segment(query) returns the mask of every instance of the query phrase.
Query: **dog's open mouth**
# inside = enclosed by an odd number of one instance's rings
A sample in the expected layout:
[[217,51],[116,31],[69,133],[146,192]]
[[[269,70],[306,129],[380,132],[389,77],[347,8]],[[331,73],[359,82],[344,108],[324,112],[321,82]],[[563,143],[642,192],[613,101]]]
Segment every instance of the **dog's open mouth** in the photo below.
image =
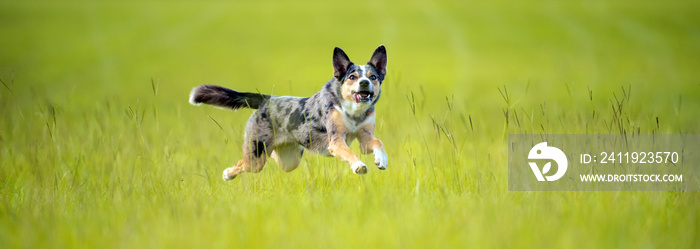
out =
[[369,102],[372,100],[373,93],[372,93],[368,91],[361,91],[353,94],[354,99],[356,103]]

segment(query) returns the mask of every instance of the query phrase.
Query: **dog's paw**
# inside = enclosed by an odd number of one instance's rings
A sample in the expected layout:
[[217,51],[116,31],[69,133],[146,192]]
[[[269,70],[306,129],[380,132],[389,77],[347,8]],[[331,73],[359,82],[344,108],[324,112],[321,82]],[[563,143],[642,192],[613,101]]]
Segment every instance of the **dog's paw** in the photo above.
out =
[[223,172],[223,180],[226,181],[233,180],[236,176],[237,175],[230,176],[229,172],[233,171],[233,168],[231,167],[226,169]]
[[388,158],[387,154],[383,151],[375,151],[374,154],[375,158],[375,162],[374,162],[378,169],[383,170],[384,170],[387,168],[388,164]]
[[354,173],[357,174],[366,174],[368,170],[365,164],[360,161],[357,162],[351,165],[351,167]]

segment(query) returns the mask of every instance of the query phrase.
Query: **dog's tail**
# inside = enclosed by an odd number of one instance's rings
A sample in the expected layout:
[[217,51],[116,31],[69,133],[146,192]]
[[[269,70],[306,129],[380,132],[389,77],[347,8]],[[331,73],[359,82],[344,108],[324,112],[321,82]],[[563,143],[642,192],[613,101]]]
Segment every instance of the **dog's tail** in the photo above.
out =
[[235,110],[241,108],[248,108],[257,109],[267,101],[271,96],[257,93],[240,92],[219,86],[213,85],[201,85],[194,88],[190,95],[189,102],[193,105],[199,105],[203,103],[219,107],[232,109]]

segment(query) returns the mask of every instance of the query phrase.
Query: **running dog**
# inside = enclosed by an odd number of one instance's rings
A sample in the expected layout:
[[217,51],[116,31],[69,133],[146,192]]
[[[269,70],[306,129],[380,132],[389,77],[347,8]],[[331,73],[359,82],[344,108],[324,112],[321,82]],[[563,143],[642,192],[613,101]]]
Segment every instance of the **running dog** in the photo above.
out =
[[365,65],[355,65],[341,48],[335,47],[333,57],[334,77],[327,82],[320,91],[310,97],[275,96],[256,93],[240,92],[219,86],[211,85],[202,85],[193,89],[190,95],[189,102],[194,105],[206,104],[234,110],[241,108],[257,109],[248,120],[245,130],[243,148],[243,158],[234,165],[223,171],[223,180],[231,180],[243,172],[259,172],[263,168],[268,156],[273,158],[286,173],[297,168],[305,149],[324,156],[334,156],[348,163],[355,174],[367,174],[368,168],[348,146],[356,139],[360,142],[361,152],[365,154],[374,153],[376,167],[381,170],[386,169],[388,162],[383,143],[374,136],[375,118],[375,105],[380,97],[382,83],[387,73],[387,55],[384,45],[378,47]]

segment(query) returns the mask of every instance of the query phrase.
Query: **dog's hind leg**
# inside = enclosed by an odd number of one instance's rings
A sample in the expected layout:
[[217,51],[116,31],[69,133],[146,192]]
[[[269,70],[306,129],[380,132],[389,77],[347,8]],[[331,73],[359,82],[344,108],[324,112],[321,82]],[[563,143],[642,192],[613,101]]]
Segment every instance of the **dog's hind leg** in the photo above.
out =
[[297,168],[301,160],[303,153],[303,147],[297,144],[288,144],[276,145],[271,155],[272,159],[273,158],[283,171],[290,172]]
[[228,168],[223,171],[223,179],[227,181],[235,178],[239,174],[245,172],[255,173],[260,172],[263,168],[267,160],[267,156],[269,156],[267,145],[268,144],[260,141],[254,141],[251,147],[244,145],[243,155],[243,159],[239,160],[233,167]]
[[223,171],[223,179],[228,181],[234,179],[239,173],[246,172],[256,173],[262,170],[266,162],[267,158],[271,154],[272,150],[271,146],[273,143],[273,133],[268,119],[266,119],[267,115],[261,115],[262,119],[257,113],[251,116],[247,123],[243,147],[243,159],[239,160],[233,167],[228,168]]

